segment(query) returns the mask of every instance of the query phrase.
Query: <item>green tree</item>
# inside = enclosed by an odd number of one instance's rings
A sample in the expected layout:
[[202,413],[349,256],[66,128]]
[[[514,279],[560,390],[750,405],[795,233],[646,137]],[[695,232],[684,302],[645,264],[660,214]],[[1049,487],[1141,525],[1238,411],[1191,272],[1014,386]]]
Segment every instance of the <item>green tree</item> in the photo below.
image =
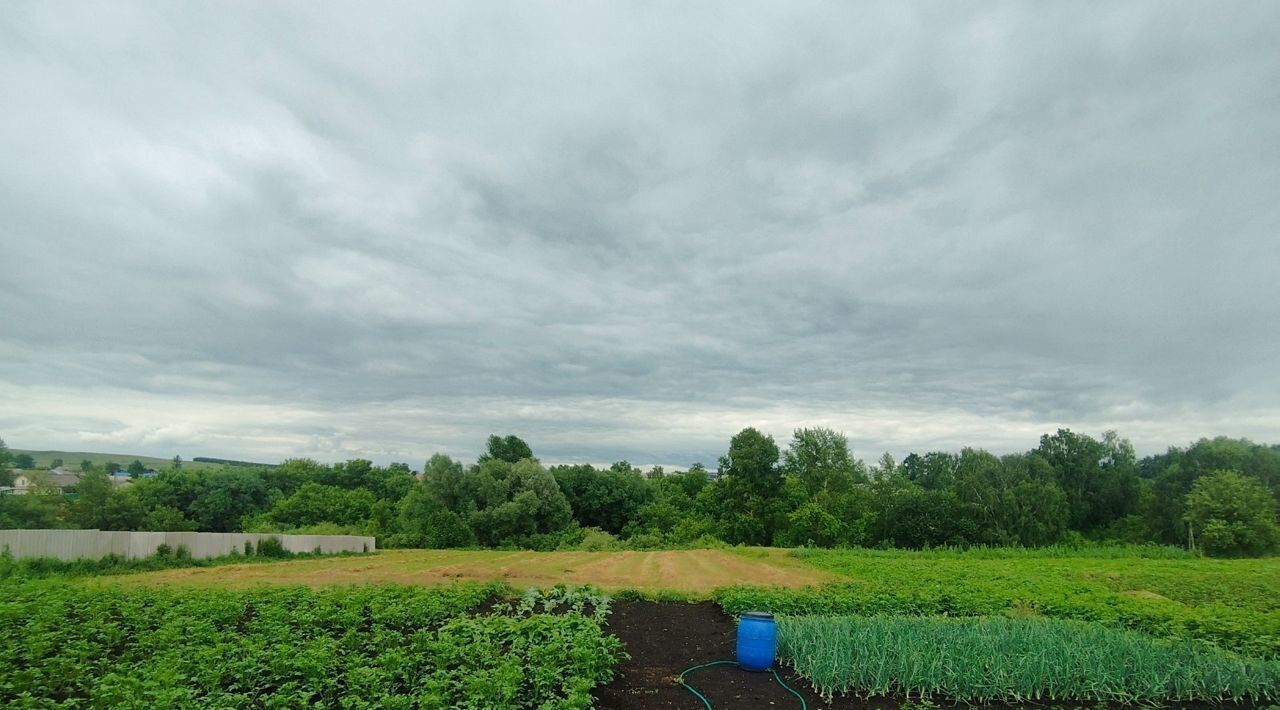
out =
[[1280,544],[1280,528],[1276,520],[1276,502],[1274,497],[1260,481],[1226,469],[1197,480],[1185,500],[1185,520],[1206,552],[1213,555],[1257,555],[1275,551]]
[[92,461],[88,459],[83,459],[80,464],[80,472],[87,472],[93,469],[93,465]]
[[311,459],[303,458],[286,459],[279,465],[265,469],[261,474],[268,487],[277,491],[282,495],[287,496],[291,494],[305,483],[311,481],[322,483],[330,481],[328,467]]
[[1139,463],[1140,475],[1150,483],[1150,494],[1142,500],[1141,511],[1150,534],[1156,542],[1183,545],[1187,543],[1187,527],[1184,521],[1184,498],[1197,480],[1219,470],[1234,470],[1258,480],[1280,498],[1280,449],[1257,444],[1245,439],[1217,438],[1201,439],[1185,449],[1172,447],[1164,454],[1147,457]]
[[508,435],[504,437],[492,435],[488,438],[486,452],[479,458],[478,463],[494,459],[514,464],[524,459],[534,458],[532,450],[526,442],[514,435]]
[[432,456],[426,463],[423,470],[423,484],[428,491],[449,510],[456,512],[464,512],[472,498],[463,465],[446,455],[438,453]]
[[561,532],[572,524],[572,510],[554,477],[532,458],[526,458],[511,466],[504,480],[500,481],[501,503],[491,499],[489,505],[470,514],[468,524],[481,540],[487,544],[520,544],[535,536]]
[[109,475],[113,475],[122,470],[122,466],[118,463],[113,461],[108,461],[104,467],[105,472],[109,474]]
[[870,470],[870,477],[875,480],[891,478],[899,472],[899,468],[895,462],[894,458],[889,452],[885,452]]
[[877,501],[878,509],[876,537],[893,543],[896,547],[917,548],[945,545],[962,546],[977,542],[979,535],[976,506],[964,503],[951,491],[927,490],[907,480],[903,486],[883,487]]
[[245,516],[265,511],[270,504],[270,491],[261,477],[251,470],[236,468],[225,468],[201,478],[196,497],[190,504],[189,513],[198,524],[201,531],[210,532],[234,532],[240,530],[240,522]]
[[12,465],[19,469],[34,469],[36,466],[34,458],[30,454],[22,453],[14,456],[12,460]]
[[605,472],[588,465],[558,466],[549,469],[571,507],[574,519],[583,527],[595,527],[614,535],[621,534],[626,524],[637,519],[639,509],[653,500],[653,490],[640,472],[624,462],[619,462]]
[[0,470],[5,470],[9,467],[12,455],[9,449],[2,438],[0,438]]
[[181,470],[183,463],[183,458],[179,455],[175,455],[172,460],[172,468],[175,470]]
[[374,495],[366,488],[348,489],[308,482],[302,486],[290,496],[276,501],[270,511],[271,519],[285,526],[302,527],[328,522],[346,526],[358,525],[369,518],[375,501]]
[[145,465],[140,460],[134,459],[128,466],[126,470],[131,478],[137,479],[146,473],[147,469]]
[[733,544],[769,545],[773,543],[774,535],[784,528],[789,510],[787,500],[782,496],[783,478],[779,465],[780,452],[774,440],[753,428],[745,428],[731,439],[728,453],[720,458],[721,477],[698,493],[697,502],[700,511],[715,520],[720,538]]
[[171,506],[161,506],[148,511],[145,515],[140,529],[149,531],[172,532],[195,532],[198,528],[198,524],[184,516],[183,512]]
[[901,462],[901,468],[905,476],[927,490],[946,490],[956,485],[957,470],[960,463],[960,457],[950,453],[934,451],[924,455],[910,454]]
[[1055,472],[1057,480],[1067,497],[1071,528],[1087,532],[1101,529],[1113,521],[1135,512],[1139,491],[1135,456],[1131,445],[1112,431],[1107,431],[1101,441],[1060,428],[1054,435],[1042,435],[1039,447],[1031,453],[1045,460]]
[[0,529],[54,529],[68,527],[66,520],[67,498],[61,495],[32,493],[27,495],[0,495]]
[[783,480],[779,465],[779,450],[772,436],[766,436],[754,428],[748,427],[740,432],[731,439],[728,453],[720,458],[720,467],[722,474],[743,484],[747,490],[756,495],[767,497],[775,495],[779,492]]
[[139,530],[143,524],[146,512],[137,496],[130,491],[126,490],[113,490],[107,499],[100,516],[98,527],[104,530]]
[[426,485],[420,484],[413,487],[400,503],[398,533],[390,540],[394,546],[417,547],[439,549],[475,546],[477,538],[460,514],[447,508]]
[[844,523],[838,518],[815,501],[808,501],[788,515],[788,523],[780,541],[785,546],[799,546],[803,545],[825,547],[832,547],[844,540],[847,536]]
[[49,468],[54,469],[62,467],[64,463],[62,458],[54,458],[50,463]]
[[784,475],[796,477],[803,482],[806,491],[811,498],[822,492],[837,494],[847,492],[854,483],[866,482],[867,476],[861,462],[854,459],[850,451],[847,438],[844,434],[828,428],[805,428],[795,430],[789,446],[784,455],[782,469]]
[[71,506],[71,521],[78,527],[84,529],[111,529],[107,524],[107,503],[112,493],[112,484],[109,476],[104,470],[89,470],[81,475],[75,486],[76,497]]

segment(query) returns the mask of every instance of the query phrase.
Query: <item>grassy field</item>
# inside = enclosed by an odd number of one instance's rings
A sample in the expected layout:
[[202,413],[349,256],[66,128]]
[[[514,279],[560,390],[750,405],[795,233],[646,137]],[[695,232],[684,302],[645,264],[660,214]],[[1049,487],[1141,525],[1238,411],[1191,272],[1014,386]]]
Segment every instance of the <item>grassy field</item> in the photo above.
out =
[[[18,449],[10,449],[13,454],[30,454],[39,468],[49,468],[53,459],[62,459],[67,470],[79,470],[81,461],[88,460],[99,468],[110,462],[115,462],[124,467],[134,460],[138,460],[149,468],[160,470],[169,468],[172,464],[172,458],[162,458],[142,456],[131,454],[119,454],[88,452],[56,451],[41,451]],[[184,456],[183,467],[194,470],[216,470],[223,467],[219,464],[188,461]]]
[[814,568],[780,550],[689,550],[642,552],[568,552],[417,550],[389,550],[366,556],[312,559],[266,565],[248,564],[201,568],[182,568],[99,580],[132,585],[174,585],[225,588],[240,588],[268,584],[299,584],[314,587],[338,584],[387,583],[433,585],[463,580],[504,582],[516,588],[532,586],[547,587],[557,584],[592,584],[607,590],[630,588],[653,592],[675,592],[705,596],[718,588],[740,583],[783,588],[817,585],[836,580],[837,575]]

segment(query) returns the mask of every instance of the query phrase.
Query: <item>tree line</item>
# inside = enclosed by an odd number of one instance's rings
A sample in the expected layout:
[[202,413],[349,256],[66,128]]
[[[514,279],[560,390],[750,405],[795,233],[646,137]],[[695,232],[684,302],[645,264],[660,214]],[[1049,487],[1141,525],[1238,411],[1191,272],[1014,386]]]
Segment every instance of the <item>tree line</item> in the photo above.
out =
[[1218,555],[1262,555],[1280,550],[1277,502],[1280,497],[1280,448],[1232,438],[1205,439],[1138,460],[1130,443],[1113,432],[1094,437],[1064,429],[1042,436],[1036,449],[1001,457],[980,449],[913,453],[898,463],[888,453],[869,466],[854,456],[844,435],[826,428],[797,429],[785,448],[752,427],[735,434],[714,472],[697,463],[686,471],[641,470],[622,460],[605,469],[586,464],[543,466],[525,441],[513,435],[490,437],[484,454],[470,465],[438,453],[426,462],[420,481],[403,462],[380,467],[359,459],[333,464],[293,458],[277,466],[229,466],[208,472],[173,467],[119,488],[104,470],[89,468],[70,495],[0,496],[0,527],[374,534],[382,547],[515,547],[537,549],[646,549],[717,544],[923,548],[937,546],[1010,545],[1029,547],[1088,541],[1181,545]]

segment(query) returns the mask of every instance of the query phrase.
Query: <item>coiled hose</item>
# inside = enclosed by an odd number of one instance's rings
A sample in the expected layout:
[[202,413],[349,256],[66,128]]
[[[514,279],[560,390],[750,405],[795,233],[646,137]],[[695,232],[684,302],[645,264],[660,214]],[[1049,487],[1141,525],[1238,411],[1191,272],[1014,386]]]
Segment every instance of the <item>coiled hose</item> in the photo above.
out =
[[[707,710],[714,710],[710,701],[701,693],[685,681],[685,677],[692,672],[704,668],[717,665],[739,665],[737,661],[729,660],[718,660],[691,667],[681,672],[677,678],[677,682],[702,701]],[[807,710],[807,703],[800,694],[790,687],[786,685],[774,669],[770,668],[769,670],[776,682],[783,688],[799,699],[802,710]]]

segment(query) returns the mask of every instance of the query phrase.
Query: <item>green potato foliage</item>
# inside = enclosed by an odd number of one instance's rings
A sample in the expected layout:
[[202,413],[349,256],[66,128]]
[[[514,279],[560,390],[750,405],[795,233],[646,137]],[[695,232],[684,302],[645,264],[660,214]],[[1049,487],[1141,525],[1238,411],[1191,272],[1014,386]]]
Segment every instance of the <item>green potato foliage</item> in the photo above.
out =
[[470,615],[502,587],[471,584],[437,588],[377,586],[320,589],[268,588],[242,591],[141,589],[68,584],[64,579],[5,583],[0,595],[0,706],[26,708],[132,707],[216,708],[268,707],[277,708],[588,708],[591,688],[609,679],[621,651],[618,640],[602,631],[598,620],[580,614]]

